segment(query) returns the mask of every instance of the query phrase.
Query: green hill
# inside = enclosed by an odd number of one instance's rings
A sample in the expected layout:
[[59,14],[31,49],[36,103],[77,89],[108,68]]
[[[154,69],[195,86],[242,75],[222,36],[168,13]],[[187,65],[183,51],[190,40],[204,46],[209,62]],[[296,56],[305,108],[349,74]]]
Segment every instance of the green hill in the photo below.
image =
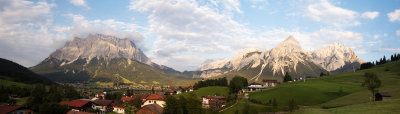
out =
[[[321,113],[327,112],[330,113],[341,113],[345,111],[356,113],[362,113],[367,112],[368,107],[372,107],[376,105],[373,109],[377,112],[380,110],[386,110],[386,112],[398,112],[399,110],[392,108],[399,105],[398,100],[400,97],[400,61],[390,63],[376,66],[370,69],[355,71],[357,72],[345,72],[331,75],[320,78],[307,80],[306,82],[299,82],[285,83],[259,92],[249,93],[249,100],[255,103],[262,104],[265,106],[271,106],[267,103],[272,99],[276,98],[280,109],[284,110],[288,108],[289,99],[294,99],[297,105],[303,107],[295,113]],[[371,103],[369,102],[371,94],[367,89],[361,86],[361,84],[364,80],[364,73],[371,72],[376,73],[379,78],[382,82],[382,86],[379,88],[379,92],[385,92],[390,94],[393,100]],[[382,107],[377,106],[382,104]]]
[[5,59],[0,58],[0,79],[2,80],[6,80],[16,82],[18,82],[30,84],[40,83],[45,84],[53,84],[53,82],[46,78],[31,71],[27,68],[16,63]]

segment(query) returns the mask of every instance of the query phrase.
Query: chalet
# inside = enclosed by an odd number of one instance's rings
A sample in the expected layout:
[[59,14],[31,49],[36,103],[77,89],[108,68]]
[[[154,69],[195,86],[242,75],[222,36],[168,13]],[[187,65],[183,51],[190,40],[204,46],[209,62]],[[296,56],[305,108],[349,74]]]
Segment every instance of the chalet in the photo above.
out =
[[225,98],[224,96],[203,96],[202,99],[202,107],[205,108],[210,108],[216,110],[214,109],[218,109],[225,106],[226,105]]
[[176,91],[176,94],[181,94],[182,93],[182,89],[178,89],[174,91]]
[[268,87],[273,87],[279,84],[277,80],[263,80],[263,86]]
[[391,99],[391,95],[388,93],[376,93],[375,96],[375,101],[379,101]]
[[166,102],[164,100],[164,96],[156,94],[150,94],[145,100],[144,105],[143,103],[142,107],[146,105],[153,104],[157,104],[161,106],[161,107],[165,107],[164,106]]
[[138,110],[137,110],[135,114],[163,114],[163,109],[160,105],[156,104],[148,104],[150,105],[146,105],[141,108]]
[[63,105],[65,105],[73,109],[71,110],[73,111],[86,112],[86,110],[92,106],[92,105],[91,101],[87,100],[74,100],[70,101],[62,101],[58,104]]
[[97,100],[93,101],[93,103],[92,107],[95,111],[96,109],[100,110],[100,112],[101,114],[105,114],[105,113],[113,111],[113,109],[112,105],[113,101],[111,100]]
[[256,91],[264,88],[266,87],[261,84],[253,82],[254,83],[249,84],[249,85],[246,89],[245,87],[246,91]]
[[22,106],[16,105],[1,105],[0,108],[0,114],[34,114],[34,111],[33,110]]
[[124,101],[119,100],[115,100],[112,104],[113,110],[113,112],[120,113],[124,114],[125,112],[125,106],[123,102]]

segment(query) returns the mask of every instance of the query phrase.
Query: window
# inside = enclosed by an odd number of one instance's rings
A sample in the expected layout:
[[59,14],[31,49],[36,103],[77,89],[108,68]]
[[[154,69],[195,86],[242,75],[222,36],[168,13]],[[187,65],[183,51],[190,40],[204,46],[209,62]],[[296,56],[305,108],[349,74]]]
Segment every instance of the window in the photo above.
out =
[[156,101],[153,102],[156,103]]
[[148,102],[151,103],[151,101]]

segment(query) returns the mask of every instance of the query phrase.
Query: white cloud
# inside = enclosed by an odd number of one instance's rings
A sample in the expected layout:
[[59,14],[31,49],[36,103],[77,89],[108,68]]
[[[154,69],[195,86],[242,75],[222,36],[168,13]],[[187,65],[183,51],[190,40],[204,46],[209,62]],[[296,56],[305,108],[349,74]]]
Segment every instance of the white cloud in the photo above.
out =
[[357,12],[347,9],[342,8],[334,5],[327,0],[322,0],[320,1],[315,1],[312,3],[307,5],[305,9],[306,9],[306,14],[304,15],[315,21],[339,27],[346,26],[355,26],[361,24],[357,19],[358,15],[359,15]]
[[70,4],[71,3],[76,6],[81,6],[82,7],[89,8],[87,5],[85,0],[70,0]]
[[187,56],[194,53],[204,58],[204,56],[215,54],[230,54],[234,52],[230,46],[235,38],[242,38],[244,34],[248,34],[249,30],[243,27],[243,25],[237,22],[232,19],[232,12],[242,12],[239,8],[240,4],[236,1],[215,1],[213,5],[220,5],[224,7],[223,11],[214,8],[209,4],[201,5],[196,1],[163,1],[155,0],[151,1],[147,0],[136,0],[131,2],[130,9],[149,14],[148,15],[149,31],[152,33],[157,35],[157,39],[154,43],[153,53],[151,55],[156,63],[163,64],[169,66],[179,66],[179,68],[189,67],[190,66],[196,66],[190,63],[179,63],[181,62],[173,63],[169,62],[167,63],[162,61],[171,59],[176,56]]
[[393,12],[391,12],[387,14],[387,15],[389,19],[389,21],[393,22],[398,21],[400,21],[400,9],[397,9]]
[[[51,9],[54,5],[43,1],[35,2],[28,1],[22,0],[2,0],[0,3],[1,4],[0,15],[0,57],[3,58],[9,59],[25,66],[30,66],[35,65],[46,57],[47,57],[50,52],[54,51],[57,46],[66,39],[64,33],[56,31],[54,28],[57,28],[50,23],[52,21],[51,14]],[[62,31],[61,27],[58,27],[58,31]]]
[[80,15],[68,14],[67,16],[71,17],[73,21],[74,25],[70,28],[70,31],[73,37],[74,36],[83,38],[85,37],[89,34],[94,34],[99,33],[107,35],[111,35],[120,38],[127,38],[134,41],[136,45],[138,45],[142,50],[146,50],[147,49],[143,46],[143,42],[145,38],[139,33],[138,34],[137,29],[141,29],[141,27],[135,24],[122,22],[114,20],[115,19],[101,20],[98,19],[94,20],[87,20],[84,16]]
[[399,36],[400,36],[400,30],[396,30],[396,35]]
[[371,12],[365,12],[360,16],[363,18],[374,19],[379,16],[379,12],[375,11]]

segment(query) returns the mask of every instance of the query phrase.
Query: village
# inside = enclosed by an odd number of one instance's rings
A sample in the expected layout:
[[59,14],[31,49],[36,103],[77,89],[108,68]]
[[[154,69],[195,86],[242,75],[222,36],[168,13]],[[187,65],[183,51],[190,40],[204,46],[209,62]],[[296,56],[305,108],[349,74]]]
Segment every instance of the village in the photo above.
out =
[[[108,95],[113,95],[113,93],[105,91],[101,92],[97,92],[81,91],[80,94],[81,98],[68,101],[62,101],[57,104],[69,107],[71,110],[68,111],[67,114],[91,114],[95,113],[100,114],[112,113],[124,114],[131,109],[127,109],[127,106],[132,104],[132,101],[139,98],[140,103],[140,107],[137,107],[135,114],[163,114],[166,103],[165,97],[172,95],[172,96],[194,91],[193,87],[182,88],[172,89],[162,88],[158,87],[156,92],[152,87],[152,91],[137,93],[131,92],[134,90],[127,89],[122,95],[119,99],[109,99]],[[226,107],[226,96],[208,95],[206,96],[201,96],[201,107],[205,109],[218,110]],[[241,98],[247,98],[246,94],[242,93],[258,91],[262,89],[275,86],[281,83],[276,80],[262,80],[263,84],[253,83],[249,84],[238,92],[235,96],[241,96]],[[20,114],[21,111],[24,114],[34,114],[35,112],[31,109],[27,107],[15,105],[2,105],[1,108],[6,110],[2,110],[1,114],[4,112],[13,114],[14,113]],[[120,90],[116,88],[112,89]],[[164,92],[163,89],[167,89]]]

